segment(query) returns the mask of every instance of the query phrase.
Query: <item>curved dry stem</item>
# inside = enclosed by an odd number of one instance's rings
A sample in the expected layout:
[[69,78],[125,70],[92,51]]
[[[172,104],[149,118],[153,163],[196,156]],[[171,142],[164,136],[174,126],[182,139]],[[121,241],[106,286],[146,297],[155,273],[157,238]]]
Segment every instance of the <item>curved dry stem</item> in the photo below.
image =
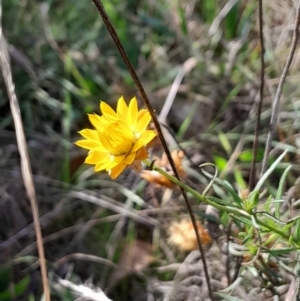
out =
[[[145,91],[134,69],[124,48],[121,43],[119,38],[100,0],[93,0],[93,2],[102,18],[102,19],[117,47],[124,62],[134,81],[145,104],[149,111],[161,142],[168,159],[173,172],[176,178],[180,181],[179,175],[169,149],[165,140],[158,120],[155,114],[151,104]],[[196,219],[188,200],[186,192],[181,186],[180,188],[183,196],[194,228],[203,264],[206,281],[208,288],[210,299],[214,300],[211,288],[210,282],[210,278],[208,272],[203,245],[202,245],[200,236],[197,229]]]
[[31,209],[33,217],[35,231],[38,249],[39,259],[41,270],[43,288],[46,301],[50,301],[50,293],[47,274],[47,270],[41,229],[35,189],[31,168],[27,145],[18,100],[15,91],[15,87],[13,81],[10,63],[10,59],[8,53],[6,41],[2,31],[1,21],[2,13],[2,1],[0,0],[0,66],[2,70],[4,80],[9,98],[10,106],[15,127],[18,148],[21,159],[21,167],[22,175],[26,192],[31,205]]
[[275,130],[276,125],[278,120],[279,103],[284,83],[287,76],[288,71],[294,56],[297,44],[299,34],[300,14],[300,2],[299,0],[297,7],[295,23],[294,27],[292,43],[289,55],[285,64],[284,69],[281,75],[279,83],[273,104],[272,114],[271,118],[270,127],[267,139],[264,156],[262,165],[261,174],[261,178],[267,167],[267,165],[271,144]]
[[259,0],[258,4],[259,8],[258,12],[259,16],[258,15],[259,23],[259,36],[261,49],[260,54],[260,61],[261,67],[260,78],[259,101],[257,115],[255,130],[255,136],[253,146],[253,158],[251,163],[251,167],[249,185],[249,190],[252,191],[254,187],[255,178],[256,170],[257,150],[258,146],[258,138],[260,127],[261,116],[261,112],[263,100],[264,85],[265,69],[264,53],[265,51],[264,47],[263,24],[263,7],[262,0]]

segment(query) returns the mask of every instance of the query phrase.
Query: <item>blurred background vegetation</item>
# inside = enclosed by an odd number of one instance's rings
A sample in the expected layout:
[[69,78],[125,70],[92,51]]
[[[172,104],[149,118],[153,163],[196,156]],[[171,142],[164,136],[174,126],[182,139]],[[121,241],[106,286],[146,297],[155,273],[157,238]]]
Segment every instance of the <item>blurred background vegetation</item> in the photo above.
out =
[[[74,300],[72,294],[57,285],[58,277],[66,277],[79,284],[89,279],[95,286],[105,289],[112,300],[161,300],[166,293],[164,286],[175,280],[176,270],[161,267],[180,263],[186,259],[187,253],[178,251],[166,244],[170,221],[187,214],[177,191],[166,196],[163,189],[153,188],[130,170],[116,182],[111,182],[106,174],[93,174],[93,169],[83,165],[85,153],[74,146],[78,130],[90,126],[86,114],[99,111],[99,101],[103,100],[114,106],[121,94],[128,100],[138,92],[111,38],[91,1],[25,0],[3,1],[3,31],[8,43],[15,85],[25,128],[39,205],[53,300]],[[103,0],[103,4],[158,114],[162,109],[175,77],[184,67],[186,72],[177,92],[166,122],[184,149],[196,163],[213,162],[218,168],[222,177],[228,180],[237,190],[246,188],[249,176],[260,79],[260,51],[257,10],[257,1],[193,0],[110,0]],[[42,291],[31,212],[23,185],[12,117],[3,79],[0,78],[0,264],[0,300],[40,300]],[[295,1],[272,0],[264,3],[264,22],[266,74],[264,102],[258,156],[261,161],[269,123],[272,103],[283,67],[289,51],[294,27]],[[298,199],[299,155],[300,98],[299,73],[300,52],[298,46],[284,89],[281,103],[280,124],[273,142],[270,163],[285,149],[289,149],[289,155],[269,181],[268,191],[276,194],[276,184],[285,166],[292,163],[292,171],[289,175],[286,190],[292,198]],[[166,213],[137,214],[139,209],[160,208],[164,196],[175,209]],[[221,283],[226,274],[225,268],[217,272],[216,249],[210,250],[211,266]],[[205,184],[187,167],[193,185],[200,188]],[[89,198],[90,194],[101,198],[104,204],[94,203]],[[194,204],[200,219],[205,208]],[[173,300],[187,300],[184,290]],[[244,296],[257,283],[242,288]],[[123,273],[114,268],[114,264],[125,265]],[[81,258],[65,256],[76,253],[87,255]],[[129,263],[123,258],[128,252],[132,255]],[[128,217],[128,210],[136,217]]]

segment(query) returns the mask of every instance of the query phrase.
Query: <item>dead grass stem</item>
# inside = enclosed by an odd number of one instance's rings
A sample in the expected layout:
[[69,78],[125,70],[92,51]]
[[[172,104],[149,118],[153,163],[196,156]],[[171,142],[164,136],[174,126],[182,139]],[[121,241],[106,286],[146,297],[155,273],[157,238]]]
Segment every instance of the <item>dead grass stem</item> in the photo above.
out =
[[23,180],[27,195],[30,201],[34,224],[35,231],[37,242],[40,264],[41,268],[42,280],[45,298],[46,301],[50,301],[50,293],[48,281],[46,263],[41,230],[35,189],[28,152],[20,110],[18,100],[16,94],[11,71],[9,55],[8,54],[7,44],[2,31],[1,21],[2,13],[2,1],[0,0],[0,64],[6,87],[10,103],[10,106],[14,123],[18,147],[21,160],[21,168]]

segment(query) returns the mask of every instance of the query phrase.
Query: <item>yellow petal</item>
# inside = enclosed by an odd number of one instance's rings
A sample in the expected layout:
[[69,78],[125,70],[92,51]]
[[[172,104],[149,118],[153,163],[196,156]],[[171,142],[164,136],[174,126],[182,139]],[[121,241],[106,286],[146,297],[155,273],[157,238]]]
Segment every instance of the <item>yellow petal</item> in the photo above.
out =
[[117,105],[117,113],[118,117],[122,119],[125,123],[127,118],[128,112],[128,108],[126,103],[123,97],[123,96],[119,98]]
[[105,152],[105,153],[109,151],[107,150],[102,144],[98,146],[94,148],[93,147],[93,151],[101,152]]
[[153,139],[156,135],[157,134],[153,131],[151,130],[147,130],[143,132],[139,139],[138,138],[131,150],[131,152],[135,152],[141,148],[141,147],[146,146],[149,142],[153,140]]
[[135,158],[136,154],[136,152],[132,153],[131,153],[127,155],[124,159],[124,163],[128,165],[131,165]]
[[119,164],[124,160],[125,156],[126,155],[120,156],[114,156],[109,153],[97,152],[92,151],[87,158],[86,157],[85,163],[91,164],[95,164],[95,171],[105,170],[103,169],[109,170]]
[[143,118],[143,116],[147,113],[149,113],[147,109],[141,109],[138,113],[138,120],[142,118]]
[[94,166],[94,171],[97,172],[101,171],[106,169],[106,168],[103,164],[99,163],[98,164]]
[[138,117],[138,120],[136,126],[136,131],[140,133],[141,133],[146,129],[148,125],[151,120],[151,118],[150,113],[146,110],[142,110],[145,111],[145,112]]
[[117,164],[118,164],[124,160],[126,155],[124,154],[125,155],[113,156],[112,157],[113,159],[112,160]]
[[92,151],[87,157],[85,161],[85,163],[90,164],[96,165],[97,164],[109,159],[110,154],[108,153],[100,152],[96,151]]
[[103,124],[102,124],[100,116],[99,116],[96,114],[88,114],[88,117],[91,123],[98,131],[102,131],[103,129]]
[[127,119],[128,124],[131,125],[135,125],[137,121],[138,113],[138,109],[137,100],[135,96],[134,98],[132,98],[129,104]]
[[156,137],[157,133],[155,131],[151,130],[145,130],[141,135],[139,139],[138,140],[144,145],[146,145]]
[[100,146],[100,142],[98,142],[94,140],[80,140],[76,142],[75,143],[75,144],[83,148],[88,149],[92,149]]
[[140,148],[146,146],[144,145],[142,140],[137,140],[133,146],[131,150],[131,152],[137,152]]
[[104,117],[112,121],[118,120],[117,119],[117,115],[115,111],[106,103],[102,101],[101,100],[100,107],[101,111]]
[[112,159],[111,161],[111,156],[109,156],[108,155],[107,160],[102,161],[96,164],[94,168],[95,171],[108,170],[109,170],[116,166],[117,165]]
[[79,134],[83,136],[85,138],[90,140],[94,140],[99,141],[99,136],[97,131],[95,130],[85,129],[80,131],[79,130]]
[[126,168],[126,164],[122,163],[113,168],[109,171],[109,174],[112,179],[116,179],[124,170]]

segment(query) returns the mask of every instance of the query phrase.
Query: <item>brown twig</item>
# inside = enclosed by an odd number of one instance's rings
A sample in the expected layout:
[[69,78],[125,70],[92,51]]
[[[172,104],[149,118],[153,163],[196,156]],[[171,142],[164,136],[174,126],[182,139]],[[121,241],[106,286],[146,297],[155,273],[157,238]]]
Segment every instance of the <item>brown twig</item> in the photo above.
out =
[[232,219],[231,219],[227,228],[226,237],[227,246],[226,251],[226,274],[228,286],[233,282],[231,282],[230,267],[230,256],[229,245],[231,237],[231,231],[232,223]]
[[263,24],[263,9],[262,0],[258,0],[258,8],[259,30],[259,36],[261,49],[260,52],[260,62],[261,66],[260,75],[259,103],[258,106],[256,123],[255,130],[255,136],[253,146],[253,157],[251,165],[250,177],[249,184],[249,190],[252,191],[254,187],[256,170],[257,154],[258,142],[258,138],[260,127],[261,116],[261,112],[263,100],[264,87],[265,67],[264,54],[265,50],[264,47]]
[[266,169],[272,140],[278,120],[279,103],[283,87],[287,74],[295,53],[298,38],[299,34],[300,14],[300,2],[299,0],[297,7],[295,23],[294,27],[292,43],[289,55],[288,57],[282,73],[280,79],[273,104],[272,114],[271,118],[269,131],[266,144],[264,156],[262,166],[261,173],[261,177]]
[[[28,197],[30,201],[33,218],[38,250],[39,258],[41,269],[42,280],[45,298],[46,301],[50,301],[50,293],[47,274],[46,262],[44,252],[43,241],[39,219],[39,215],[35,190],[31,168],[28,152],[19,105],[15,91],[14,83],[13,82],[7,46],[2,30],[2,26],[0,25],[0,64],[2,71],[10,103],[10,106],[15,127],[17,142],[21,160],[21,169],[25,188]],[[2,1],[0,0],[0,24],[1,24],[2,10]]]
[[[116,45],[125,64],[132,77],[143,100],[145,104],[149,111],[161,142],[168,159],[173,172],[176,178],[180,181],[180,178],[168,147],[163,135],[159,122],[155,114],[151,104],[139,78],[136,73],[124,48],[121,43],[119,38],[100,0],[93,0],[93,1],[103,21]],[[210,284],[210,280],[207,267],[203,245],[202,245],[200,236],[197,229],[196,219],[188,200],[187,195],[184,189],[180,187],[183,196],[191,218],[192,222],[196,235],[199,249],[201,257],[203,263],[204,271],[209,293],[210,299],[213,300],[213,296]]]

